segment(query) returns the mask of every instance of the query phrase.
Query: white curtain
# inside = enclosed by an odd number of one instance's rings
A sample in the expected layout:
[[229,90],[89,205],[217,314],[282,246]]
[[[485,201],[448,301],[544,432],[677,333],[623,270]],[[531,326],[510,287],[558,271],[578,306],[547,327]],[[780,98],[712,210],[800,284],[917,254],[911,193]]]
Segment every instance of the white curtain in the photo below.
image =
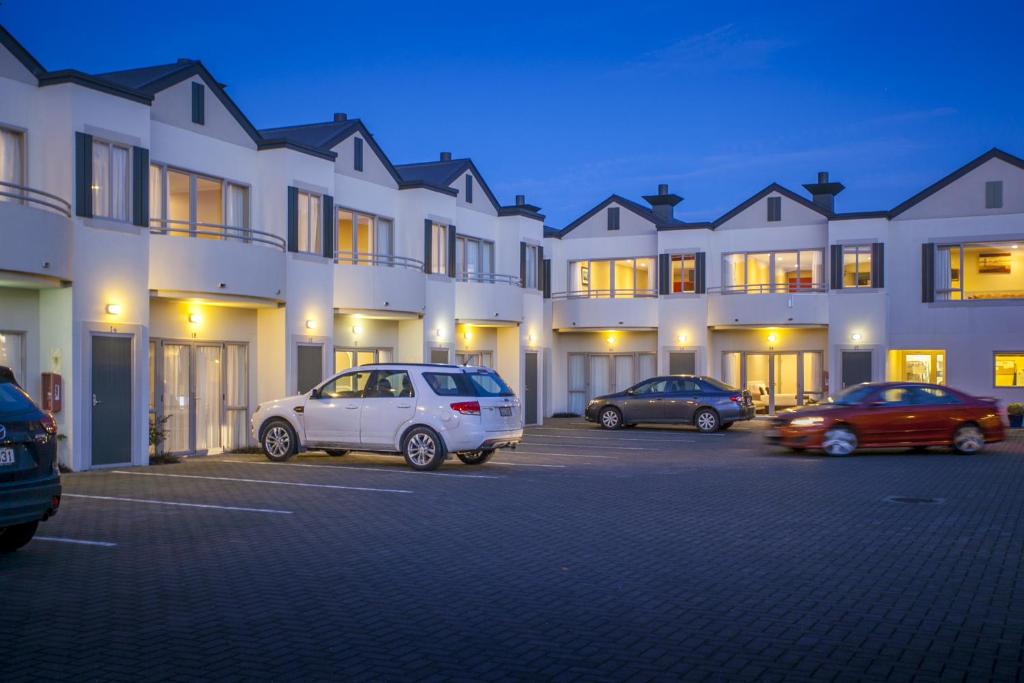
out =
[[154,165],[150,165],[149,186],[150,220],[150,227],[157,228],[162,227],[161,224],[163,216],[163,205],[164,201],[162,171],[161,167]]
[[737,388],[741,388],[741,354],[737,352],[730,352],[725,354],[723,361],[722,381],[729,386]]
[[110,150],[108,144],[93,141],[92,150],[92,204],[93,214],[97,216],[110,217],[109,189],[110,167]]
[[568,382],[568,392],[569,404],[567,408],[569,412],[577,414],[582,414],[585,408],[586,398],[585,371],[585,356],[581,354],[568,354],[568,367],[569,371]]
[[128,221],[128,199],[127,192],[128,170],[128,150],[121,147],[111,146],[111,209],[110,217],[115,220]]
[[17,381],[24,384],[26,381],[25,372],[23,364],[24,352],[24,341],[21,334],[7,333],[0,333],[0,366],[8,367],[14,374]]
[[639,376],[637,381],[641,381],[656,375],[656,354],[645,354],[639,354]]
[[823,397],[822,380],[822,354],[815,352],[803,352],[803,393],[804,397],[814,400],[819,400]]
[[[388,257],[393,255],[392,236],[392,221],[383,219],[377,219],[376,227],[375,248],[375,253]],[[383,264],[390,264],[389,260],[385,258]]]
[[[233,184],[228,184],[226,220],[226,225],[236,228],[248,228],[246,217],[247,211],[247,188]],[[244,230],[231,231],[230,236],[246,238],[247,236]]]
[[189,448],[189,417],[190,405],[189,388],[190,366],[190,350],[188,346],[167,344],[162,348],[163,360],[163,414],[170,417],[166,424],[167,437],[162,447],[164,452],[186,452]]
[[590,389],[587,399],[610,393],[610,358],[605,355],[592,355],[590,358]]
[[226,422],[224,433],[224,450],[230,450],[246,446],[248,433],[246,428],[248,399],[247,390],[247,383],[246,346],[239,344],[227,344],[225,351],[226,374],[225,391]]
[[220,449],[222,442],[221,428],[222,388],[222,349],[218,346],[197,346],[196,351],[196,447],[198,451]]
[[632,356],[615,356],[615,391],[622,391],[630,387],[635,384],[634,377],[634,365]]
[[[940,247],[936,249],[935,264],[935,295],[937,300],[948,300],[953,296],[949,291],[952,286],[952,272],[951,251],[951,247]],[[963,286],[963,272],[960,279],[961,287]]]
[[[22,137],[20,133],[0,128],[0,181],[16,185],[24,185],[22,176],[23,162]],[[15,194],[15,188],[5,187],[0,187],[0,191]],[[12,198],[0,197],[0,200],[12,201]]]

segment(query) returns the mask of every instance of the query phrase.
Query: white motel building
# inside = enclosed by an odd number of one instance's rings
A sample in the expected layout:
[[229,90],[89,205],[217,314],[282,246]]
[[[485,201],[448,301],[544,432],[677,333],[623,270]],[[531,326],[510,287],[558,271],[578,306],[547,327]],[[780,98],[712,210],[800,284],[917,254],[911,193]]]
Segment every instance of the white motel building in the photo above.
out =
[[680,198],[663,185],[640,202],[613,194],[561,229],[545,227],[543,215],[521,195],[506,204],[495,196],[473,161],[445,154],[420,164],[394,165],[362,121],[336,113],[330,121],[263,130],[256,129],[201,62],[192,60],[101,74],[47,69],[0,26],[0,365],[10,366],[30,394],[58,410],[62,462],[74,470],[149,462],[149,420],[169,415],[165,452],[200,455],[251,445],[247,421],[258,402],[307,390],[321,379],[355,365],[381,361],[470,363],[494,367],[523,398],[526,423],[582,410],[588,399],[658,373],[706,373],[751,391],[762,413],[815,401],[849,384],[886,378],[936,382],[1007,401],[1024,399],[1024,160],[994,148],[891,209],[842,213],[839,184],[822,172],[800,192],[773,183],[714,221],[686,222],[673,217]]

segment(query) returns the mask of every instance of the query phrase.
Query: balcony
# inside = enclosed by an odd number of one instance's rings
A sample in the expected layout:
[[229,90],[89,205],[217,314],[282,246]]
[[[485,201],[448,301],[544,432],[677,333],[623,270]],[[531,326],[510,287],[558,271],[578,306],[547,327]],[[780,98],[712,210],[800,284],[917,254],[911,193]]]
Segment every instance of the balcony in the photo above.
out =
[[828,298],[826,286],[820,283],[791,282],[782,284],[750,284],[708,288],[708,327],[747,326],[828,325]]
[[60,197],[43,191],[12,183],[0,182],[0,270],[10,271],[65,280],[71,280],[71,256],[73,240],[70,203]]
[[657,291],[652,289],[626,289],[618,288],[614,290],[602,289],[591,289],[587,291],[573,291],[552,293],[553,327],[558,330],[587,329],[657,329],[659,317]]
[[521,281],[518,276],[490,273],[465,273],[456,278],[455,293],[455,318],[461,322],[522,322],[523,313]]
[[150,226],[149,288],[164,293],[194,293],[282,301],[285,297],[286,269],[285,255],[286,244],[283,238],[273,234],[252,229],[208,223],[153,219]]
[[425,278],[422,261],[407,257],[384,254],[344,251],[335,253],[334,309],[355,314],[360,312],[406,314],[421,314],[425,306]]

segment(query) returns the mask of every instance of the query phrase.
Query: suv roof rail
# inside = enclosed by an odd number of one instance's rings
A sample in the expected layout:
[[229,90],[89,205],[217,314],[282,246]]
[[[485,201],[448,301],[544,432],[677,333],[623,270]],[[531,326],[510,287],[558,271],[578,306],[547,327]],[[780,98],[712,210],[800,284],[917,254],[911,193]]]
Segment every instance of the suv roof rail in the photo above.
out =
[[401,366],[424,367],[447,368],[459,368],[464,366],[460,366],[448,363],[421,363],[399,362],[377,362],[364,364],[357,367],[390,366]]

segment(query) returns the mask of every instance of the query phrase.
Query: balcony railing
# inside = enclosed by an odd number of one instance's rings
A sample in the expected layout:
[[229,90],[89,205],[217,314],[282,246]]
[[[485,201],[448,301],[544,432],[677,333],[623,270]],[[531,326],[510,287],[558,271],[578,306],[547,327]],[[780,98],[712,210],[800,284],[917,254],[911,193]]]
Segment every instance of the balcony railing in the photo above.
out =
[[68,218],[71,218],[71,206],[69,202],[58,196],[47,192],[16,184],[0,181],[0,201],[10,201],[37,206],[55,212]]
[[646,298],[656,298],[658,294],[656,289],[597,289],[573,291],[568,291],[552,293],[551,299],[623,299]]
[[474,282],[496,284],[505,284],[518,287],[522,283],[518,276],[504,274],[488,273],[462,273],[457,276],[457,281],[464,282]]
[[709,287],[706,291],[710,294],[778,294],[824,292],[828,290],[824,283],[800,283],[768,283],[737,285],[728,285],[717,287]]
[[335,255],[335,262],[339,264],[392,267],[422,270],[423,262],[414,258],[385,254],[363,252],[337,251]]
[[287,244],[282,237],[269,233],[248,228],[207,223],[164,219],[150,219],[150,234],[164,234],[214,240],[233,241],[260,244],[276,248],[282,251],[286,251]]

